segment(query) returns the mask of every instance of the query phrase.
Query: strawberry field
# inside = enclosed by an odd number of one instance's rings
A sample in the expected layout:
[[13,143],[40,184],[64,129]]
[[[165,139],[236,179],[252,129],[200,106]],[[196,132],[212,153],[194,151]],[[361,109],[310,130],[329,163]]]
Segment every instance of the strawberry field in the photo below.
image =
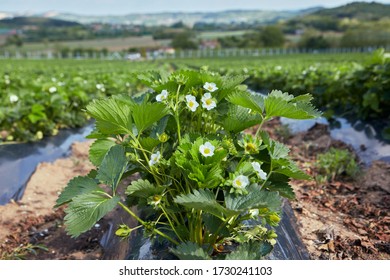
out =
[[[4,230],[0,232],[0,258],[121,258],[130,257],[97,245],[89,251],[81,247],[60,253],[56,251],[65,239],[70,245],[74,240],[84,243],[102,238],[112,218],[102,216],[117,203],[139,223],[120,224],[111,239],[138,238],[141,230],[152,239],[165,238],[173,248],[169,253],[181,258],[264,257],[278,242],[279,231],[274,231],[284,214],[279,201],[283,197],[289,199],[304,250],[303,256],[315,259],[387,259],[389,255],[389,222],[386,216],[389,209],[390,61],[382,49],[372,54],[329,54],[283,55],[271,57],[220,59],[182,59],[132,62],[89,60],[2,60],[0,66],[0,152],[4,155],[17,145],[23,145],[24,149],[48,139],[55,139],[63,131],[97,124],[88,139],[86,151],[73,154],[71,167],[65,165],[53,172],[66,173],[72,168],[69,176],[61,179],[55,193],[39,190],[38,202],[47,199],[52,201],[45,213],[34,217],[35,206],[22,199],[0,207],[0,221]],[[341,118],[370,139],[375,139],[380,147],[379,156],[363,162],[358,153],[369,148],[363,144],[355,146],[348,142],[348,132],[344,129],[345,143],[332,138],[331,128]],[[328,126],[318,124],[297,134],[281,122],[283,118],[319,120],[320,115],[329,122]],[[5,220],[15,208],[24,205],[30,210],[25,213],[31,222],[16,221],[12,226]],[[100,212],[91,212],[92,221],[78,215],[79,211],[92,211],[82,200],[89,198]],[[157,222],[148,222],[130,210],[135,205],[148,209],[146,217],[153,216]],[[259,224],[249,230],[245,222],[255,218]],[[62,192],[55,211],[53,198]],[[37,186],[46,184],[43,178]],[[309,216],[308,210],[319,217]],[[125,192],[116,191],[125,186]],[[16,249],[22,243],[24,250]],[[156,210],[157,218],[150,214]],[[68,234],[78,238],[69,239]]]

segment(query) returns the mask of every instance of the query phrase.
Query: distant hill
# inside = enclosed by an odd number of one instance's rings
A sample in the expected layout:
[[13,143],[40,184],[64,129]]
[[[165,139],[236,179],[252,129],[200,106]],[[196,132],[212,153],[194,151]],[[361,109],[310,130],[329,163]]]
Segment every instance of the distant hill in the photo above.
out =
[[368,3],[366,2],[354,2],[340,7],[328,9],[323,9],[312,13],[313,15],[326,16],[330,16],[340,18],[353,18],[361,20],[376,20],[385,17],[390,17],[390,4],[383,4],[375,2]]
[[304,15],[300,15],[287,21],[285,25],[287,29],[291,31],[309,27],[323,31],[342,31],[347,27],[347,23],[351,21],[354,25],[360,22],[374,22],[380,19],[386,18],[390,18],[390,5],[373,2],[369,3],[365,2],[354,2],[349,4],[334,8],[318,10]]
[[25,26],[46,27],[69,27],[80,26],[81,24],[76,22],[61,20],[62,19],[57,19],[41,17],[15,17],[11,18],[8,18],[0,20],[0,27],[7,28],[21,28]]
[[[82,15],[67,13],[59,13],[53,11],[35,15],[36,17],[57,20],[62,20],[68,22],[77,22],[82,24],[97,23],[122,24],[137,24],[150,26],[163,25],[171,25],[176,22],[181,21],[187,25],[191,26],[197,22],[212,23],[230,23],[234,22],[239,23],[263,23],[265,24],[278,22],[280,20],[286,20],[297,16],[302,15],[322,9],[321,7],[314,7],[309,9],[293,11],[286,11],[236,10],[216,12],[195,12],[191,13],[181,12],[169,12],[161,13],[139,14],[115,15],[100,16],[90,15]],[[11,18],[16,15],[10,13],[0,13],[5,17]]]

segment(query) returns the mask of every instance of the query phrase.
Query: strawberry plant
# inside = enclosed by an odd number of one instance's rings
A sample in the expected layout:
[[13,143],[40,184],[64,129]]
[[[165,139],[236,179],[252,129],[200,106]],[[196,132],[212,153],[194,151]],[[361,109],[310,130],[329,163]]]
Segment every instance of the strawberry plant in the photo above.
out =
[[[321,114],[310,104],[311,96],[307,94],[296,97],[276,90],[265,96],[250,93],[242,83],[247,77],[243,75],[225,76],[204,70],[196,71],[182,70],[169,74],[154,72],[145,72],[138,74],[137,78],[152,90],[132,97],[120,96],[94,100],[86,108],[86,112],[96,120],[96,128],[89,137],[96,139],[90,150],[90,160],[97,168],[87,176],[73,178],[58,197],[57,206],[67,204],[65,222],[67,232],[74,237],[88,230],[100,219],[118,205],[137,221],[138,225],[132,229],[126,224],[119,225],[116,234],[124,238],[129,237],[134,230],[143,229],[144,233],[153,240],[164,239],[169,242],[171,253],[182,259],[239,258],[258,259],[270,252],[277,236],[272,228],[279,224],[281,213],[281,197],[294,198],[294,193],[289,183],[290,178],[310,179],[288,156],[289,148],[274,140],[262,130],[262,124],[277,116],[299,119],[315,118]],[[136,172],[140,177],[124,187],[120,182]],[[219,247],[231,245],[233,254],[221,253]],[[245,130],[257,125],[256,135],[247,134]],[[144,210],[141,216],[130,206],[135,206]],[[122,186],[127,197],[124,201],[119,194]]]

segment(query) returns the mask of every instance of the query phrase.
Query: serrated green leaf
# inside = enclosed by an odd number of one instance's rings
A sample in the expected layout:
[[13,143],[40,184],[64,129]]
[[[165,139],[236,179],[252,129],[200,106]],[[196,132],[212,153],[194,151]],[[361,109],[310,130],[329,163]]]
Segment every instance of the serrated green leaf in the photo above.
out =
[[146,71],[137,74],[137,79],[143,83],[144,84],[149,86],[153,86],[160,83],[166,83],[167,81],[167,76],[157,71]]
[[110,185],[114,193],[115,193],[117,187],[121,178],[127,167],[127,159],[125,155],[125,151],[123,147],[119,145],[114,145],[116,146],[111,147],[107,154],[105,156],[101,164],[97,174],[96,178],[102,182]]
[[91,133],[86,136],[86,139],[98,139],[105,138],[107,135],[100,132],[96,126],[91,132]]
[[89,150],[89,158],[92,164],[93,164],[98,167],[101,163],[103,161],[104,157],[111,147],[115,145],[115,142],[109,139],[97,139],[91,146]]
[[134,122],[139,132],[140,133],[147,128],[151,126],[157,122],[162,118],[169,113],[169,109],[165,104],[161,103],[140,103],[142,104],[137,104],[132,108],[133,112],[133,116]]
[[139,140],[139,141],[141,145],[145,150],[152,151],[160,142],[159,140],[151,137],[141,137]]
[[100,100],[95,100],[86,106],[87,111],[92,117],[96,119],[96,128],[102,133],[107,135],[118,134],[132,134],[132,125],[133,127],[131,106],[117,99],[111,98]]
[[281,203],[279,195],[275,192],[271,192],[266,190],[261,189],[257,184],[253,184],[247,187],[248,195],[238,195],[225,192],[225,200],[227,208],[236,211],[244,211],[254,209],[263,208],[267,208],[271,211],[277,211],[280,207]]
[[271,252],[273,247],[269,243],[265,242],[261,242],[255,241],[254,242],[250,242],[242,244],[239,245],[233,252],[226,256],[226,260],[258,260],[265,256]]
[[158,138],[158,135],[162,135],[165,131],[167,127],[169,119],[170,116],[168,115],[164,117],[159,121],[157,123],[154,127],[153,125],[152,131],[150,135],[151,136],[155,138]]
[[240,132],[261,122],[262,118],[259,114],[251,114],[250,110],[241,106],[233,105],[229,109],[227,116],[220,120],[221,124],[225,130],[232,132],[236,132],[234,133]]
[[250,76],[246,75],[240,75],[236,74],[238,75],[229,75],[223,76],[221,77],[222,81],[222,89],[232,89],[241,84]]
[[214,196],[213,192],[208,189],[201,189],[199,190],[194,190],[194,192],[189,194],[184,194],[177,196],[174,200],[175,202],[184,206],[188,208],[193,208],[197,210],[201,210],[207,213],[209,213],[223,220],[225,216],[228,217],[228,216],[236,214],[236,212],[231,210],[227,209],[218,203]]
[[117,196],[111,198],[107,196],[103,190],[95,190],[88,193],[84,193],[77,196],[70,202],[68,207],[65,211],[66,215],[64,219],[67,233],[73,237],[77,237],[82,233],[92,228],[92,226],[115,207],[118,202],[121,199]]
[[273,161],[273,164],[279,166],[275,168],[272,171],[278,173],[283,174],[291,178],[302,180],[308,180],[312,179],[312,177],[302,171],[293,161],[286,159],[281,159]]
[[259,94],[252,94],[246,91],[235,91],[228,96],[227,100],[232,103],[252,110],[261,114],[263,113],[264,109],[264,97]]
[[71,201],[74,197],[84,193],[87,193],[92,191],[98,189],[98,185],[95,179],[89,178],[91,177],[85,177],[79,176],[70,180],[67,185],[61,193],[57,199],[55,207],[58,207]]
[[295,199],[295,194],[293,189],[289,184],[288,182],[278,181],[272,182],[272,185],[266,187],[270,190],[275,192],[279,192],[280,196],[290,199]]
[[278,116],[283,117],[294,119],[308,119],[320,117],[321,113],[313,107],[313,106],[310,102],[311,99],[309,94],[302,96],[294,98],[294,96],[274,90],[265,98],[264,102],[266,114],[267,118]]
[[204,224],[207,231],[212,234],[216,233],[218,230],[218,236],[223,237],[228,237],[230,234],[225,222],[217,217],[213,215],[206,213],[202,215]]
[[271,158],[274,159],[282,159],[287,157],[289,153],[290,149],[285,145],[277,141],[271,140],[270,141],[269,150]]
[[207,252],[197,244],[196,244],[189,241],[188,242],[180,244],[175,248],[172,248],[171,251],[172,253],[182,260],[209,260],[211,259]]
[[219,164],[213,165],[207,165],[209,166],[201,165],[195,161],[185,162],[188,164],[183,165],[186,169],[188,176],[188,178],[197,182],[200,188],[209,188],[209,189],[217,187],[221,182],[223,180],[222,175],[223,171]]
[[133,196],[141,198],[147,198],[156,194],[161,194],[163,190],[162,188],[158,188],[147,180],[140,179],[132,182],[127,188],[125,192],[126,195]]

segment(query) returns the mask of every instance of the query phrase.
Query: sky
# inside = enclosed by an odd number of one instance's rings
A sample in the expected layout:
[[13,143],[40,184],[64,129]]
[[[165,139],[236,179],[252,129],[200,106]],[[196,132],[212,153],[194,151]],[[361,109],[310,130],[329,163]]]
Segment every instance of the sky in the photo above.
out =
[[[34,13],[51,11],[68,12],[86,15],[122,15],[134,13],[182,12],[210,11],[210,12],[236,9],[249,10],[295,10],[308,8],[316,6],[322,6],[328,8],[339,6],[354,1],[348,0],[312,0],[308,1],[304,0],[274,0],[270,1],[260,0],[191,0],[189,1],[183,0],[91,0],[0,0],[0,12],[30,12]],[[390,4],[390,0],[377,0],[381,3]],[[363,2],[373,2],[371,0]]]

